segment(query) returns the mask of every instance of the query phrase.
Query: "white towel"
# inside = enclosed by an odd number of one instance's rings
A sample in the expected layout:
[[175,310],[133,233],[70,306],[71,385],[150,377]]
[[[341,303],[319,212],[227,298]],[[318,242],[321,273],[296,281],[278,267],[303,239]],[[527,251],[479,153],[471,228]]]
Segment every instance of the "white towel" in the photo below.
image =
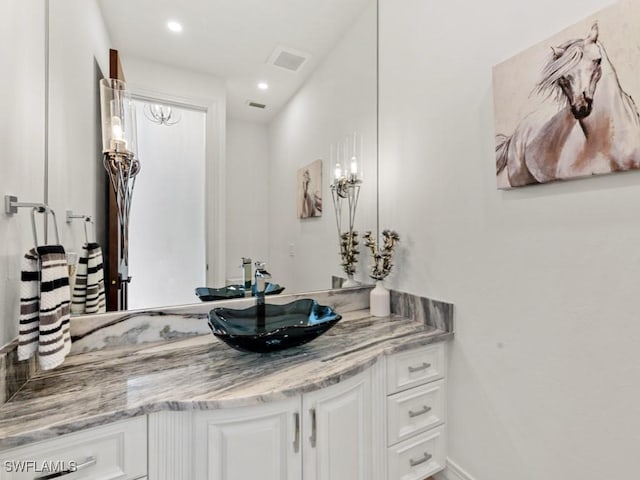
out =
[[39,364],[43,370],[51,369],[61,364],[71,348],[70,327],[69,323],[70,295],[67,263],[64,248],[60,245],[37,247],[37,256],[34,261],[33,249],[26,255],[23,267],[21,294],[20,334],[18,355],[20,359],[29,358],[37,349]]

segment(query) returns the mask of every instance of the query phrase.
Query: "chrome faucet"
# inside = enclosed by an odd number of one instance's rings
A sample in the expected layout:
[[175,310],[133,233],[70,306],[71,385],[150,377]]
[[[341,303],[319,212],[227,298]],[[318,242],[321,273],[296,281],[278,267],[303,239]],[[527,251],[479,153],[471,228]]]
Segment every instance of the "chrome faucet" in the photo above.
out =
[[242,257],[242,274],[243,278],[242,283],[245,294],[245,296],[251,296],[252,279],[251,277],[252,275],[251,268],[252,270],[251,259],[252,258]]
[[266,316],[265,296],[267,285],[267,279],[272,278],[268,271],[266,271],[266,264],[263,262],[255,262],[255,271],[254,276],[255,280],[254,284],[256,289],[255,296],[256,294],[256,312],[257,332],[265,332]]
[[266,269],[266,262],[255,262],[254,284],[256,289],[256,296],[258,304],[264,304],[264,299],[267,286],[267,280],[271,278],[270,273]]

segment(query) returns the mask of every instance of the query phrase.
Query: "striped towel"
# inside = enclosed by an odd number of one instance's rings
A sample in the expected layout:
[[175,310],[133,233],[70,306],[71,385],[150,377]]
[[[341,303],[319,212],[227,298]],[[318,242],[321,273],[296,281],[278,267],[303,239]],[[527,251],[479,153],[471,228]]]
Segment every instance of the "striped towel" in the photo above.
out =
[[22,258],[20,293],[19,341],[18,350],[18,356],[19,360],[25,360],[33,356],[38,349],[39,327],[39,290],[40,278],[39,259],[36,249],[32,249]]
[[102,250],[96,242],[90,243],[84,245],[77,269],[73,293],[73,299],[71,307],[71,313],[76,314],[102,313],[106,312]]
[[86,306],[87,286],[88,264],[87,245],[85,244],[81,253],[77,267],[74,285],[71,309],[71,314],[84,314]]
[[61,364],[71,347],[69,318],[70,296],[68,272],[65,252],[61,245],[37,247],[37,252],[32,250],[26,254],[23,265],[21,292],[21,307],[18,357],[23,360],[29,358],[37,349],[40,368],[44,370],[51,369]]
[[87,243],[82,247],[82,251],[80,254],[80,259],[78,262],[78,267],[76,271],[76,278],[73,287],[73,297],[71,303],[71,312],[75,315],[83,314],[86,307],[87,299],[87,267],[89,260],[87,256]]
[[106,309],[104,280],[103,259],[101,248],[96,242],[85,245],[88,252],[86,299],[86,304],[85,313],[104,313]]

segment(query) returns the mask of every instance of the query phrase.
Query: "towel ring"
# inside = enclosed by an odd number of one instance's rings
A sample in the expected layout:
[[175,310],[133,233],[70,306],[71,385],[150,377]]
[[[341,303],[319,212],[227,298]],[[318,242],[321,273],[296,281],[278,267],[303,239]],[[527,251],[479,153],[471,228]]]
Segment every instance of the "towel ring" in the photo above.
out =
[[87,224],[92,223],[93,237],[94,238],[93,242],[97,242],[96,226],[93,217],[89,215],[79,214],[74,214],[72,210],[66,210],[66,222],[71,224],[74,219],[80,219],[84,221],[84,231],[85,241],[88,245],[90,242],[88,229]]
[[[36,226],[35,213],[43,213],[46,215],[50,213],[53,219],[54,229],[56,241],[57,244],[60,244],[59,235],[57,224],[56,216],[54,211],[50,207],[46,206],[37,206],[32,208],[31,214],[32,226],[32,230],[35,244],[36,248],[39,245],[38,240],[37,230]],[[45,222],[45,245],[47,242],[47,234],[48,226],[47,222]]]

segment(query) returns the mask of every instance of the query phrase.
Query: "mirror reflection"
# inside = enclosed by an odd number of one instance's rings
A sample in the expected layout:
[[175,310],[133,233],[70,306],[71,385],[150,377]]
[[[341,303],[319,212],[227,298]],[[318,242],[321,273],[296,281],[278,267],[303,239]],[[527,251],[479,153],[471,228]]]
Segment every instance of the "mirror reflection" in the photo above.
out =
[[[341,248],[331,190],[340,148],[358,137],[359,201],[353,229],[360,232],[376,228],[376,1],[372,0],[330,0],[319,2],[292,0],[161,0],[49,0],[49,95],[48,186],[49,204],[95,220],[95,237],[103,252],[109,310],[124,305],[118,294],[118,271],[131,279],[127,286],[126,307],[136,309],[199,302],[212,292],[196,296],[196,289],[208,289],[230,296],[250,282],[255,268],[247,272],[247,261],[264,263],[271,276],[272,291],[296,292],[332,288],[332,276],[347,277],[341,263]],[[115,219],[109,217],[109,181],[103,164],[99,80],[116,76],[131,93],[137,116],[137,146],[140,165],[132,195],[127,267],[123,272],[116,238],[108,232]],[[83,222],[70,221],[62,233],[67,251],[81,251],[85,238]],[[354,280],[367,282],[367,258],[363,255],[355,265]]]

